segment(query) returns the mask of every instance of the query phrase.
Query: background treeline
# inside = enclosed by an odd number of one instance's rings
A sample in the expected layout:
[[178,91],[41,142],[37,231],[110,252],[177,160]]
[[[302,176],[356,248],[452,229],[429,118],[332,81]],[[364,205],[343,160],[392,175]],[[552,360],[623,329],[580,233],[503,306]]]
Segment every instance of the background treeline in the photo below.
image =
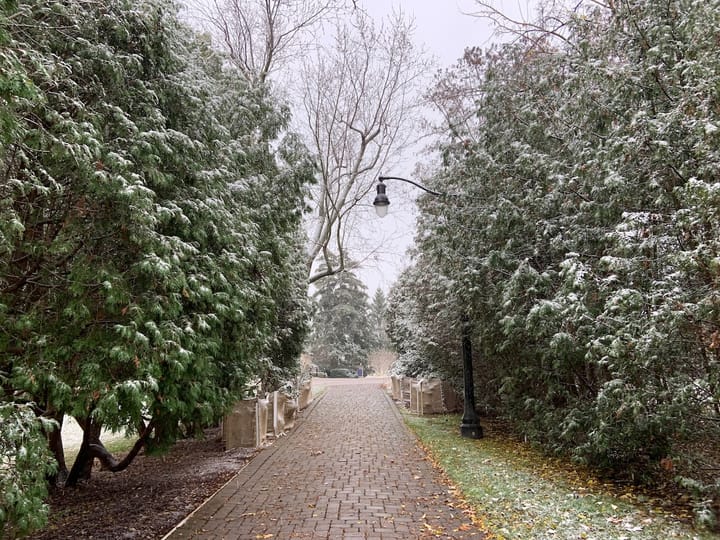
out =
[[716,0],[628,0],[584,3],[570,13],[551,7],[534,23],[515,28],[515,40],[488,51],[468,50],[463,60],[439,77],[432,96],[446,118],[447,141],[440,149],[443,161],[425,180],[447,196],[423,198],[415,261],[390,295],[389,334],[401,353],[401,369],[410,375],[433,371],[455,379],[459,376],[459,318],[466,312],[474,324],[475,379],[478,401],[484,409],[509,418],[520,432],[549,450],[598,466],[647,478],[662,468],[701,492],[699,513],[707,518],[720,490],[718,444],[720,433],[720,44],[720,3]]
[[[0,534],[11,523],[16,534],[44,522],[45,474],[60,476],[70,484],[87,475],[94,457],[113,470],[124,469],[140,448],[159,449],[217,419],[227,405],[239,397],[248,379],[277,381],[294,369],[307,329],[307,287],[301,227],[305,186],[312,174],[310,161],[292,136],[284,135],[289,113],[273,101],[262,87],[245,82],[208,43],[178,21],[176,4],[165,0],[4,1],[0,2],[0,494]],[[75,416],[85,433],[78,460],[66,471],[57,425],[65,415]],[[136,434],[138,443],[127,458],[119,463],[103,447],[98,436],[102,427]],[[48,454],[47,433],[55,459]]]

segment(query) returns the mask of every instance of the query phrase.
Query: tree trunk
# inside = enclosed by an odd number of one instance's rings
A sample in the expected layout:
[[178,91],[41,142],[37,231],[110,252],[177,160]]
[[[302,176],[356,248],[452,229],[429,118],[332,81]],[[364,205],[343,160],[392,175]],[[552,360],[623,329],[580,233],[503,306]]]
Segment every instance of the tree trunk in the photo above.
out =
[[55,413],[50,417],[58,422],[58,428],[50,432],[46,433],[49,447],[58,465],[58,468],[55,474],[48,476],[48,481],[50,485],[60,485],[64,483],[68,476],[68,470],[65,460],[62,436],[62,430],[64,414],[60,413]]
[[146,444],[154,428],[154,421],[151,420],[147,426],[141,423],[140,428],[140,436],[130,451],[122,460],[118,461],[104,446],[100,440],[101,425],[90,420],[80,425],[84,428],[83,440],[77,457],[65,484],[68,487],[75,487],[80,479],[90,479],[92,467],[95,458],[99,459],[105,469],[114,472],[119,472],[127,468]]
[[77,419],[79,424],[83,430],[83,439],[78,454],[67,478],[66,482],[66,486],[76,486],[78,481],[90,479],[95,456],[91,446],[102,445],[100,441],[101,425],[88,417],[84,419]]

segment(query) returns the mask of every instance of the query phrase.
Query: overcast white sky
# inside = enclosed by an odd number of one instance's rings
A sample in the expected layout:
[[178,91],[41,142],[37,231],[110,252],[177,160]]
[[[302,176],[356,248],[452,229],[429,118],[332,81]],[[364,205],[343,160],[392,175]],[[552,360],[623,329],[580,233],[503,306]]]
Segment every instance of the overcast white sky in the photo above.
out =
[[[371,15],[379,20],[392,12],[394,8],[401,8],[403,12],[415,18],[417,43],[425,45],[428,50],[439,58],[441,65],[448,66],[461,57],[466,46],[486,46],[491,42],[492,28],[489,21],[464,14],[478,11],[478,4],[473,0],[361,0],[357,3],[362,5]],[[489,0],[490,4],[504,13],[516,14],[520,12],[525,13],[536,0]]]
[[[463,54],[466,47],[477,46],[485,48],[502,38],[493,35],[493,30],[490,20],[465,15],[477,10],[477,4],[472,0],[361,0],[357,3],[363,6],[377,21],[392,13],[393,8],[401,8],[404,13],[414,18],[416,27],[416,43],[423,46],[432,55],[437,58],[438,67],[447,67],[455,63]],[[387,190],[391,201],[390,213],[384,220],[370,216],[365,225],[372,236],[377,239],[382,247],[363,263],[363,268],[356,272],[366,285],[371,298],[378,287],[387,292],[409,261],[406,251],[411,245],[415,230],[415,206],[397,193],[402,192],[407,193],[403,186],[389,181]],[[491,0],[492,5],[504,13],[527,18],[537,0]],[[421,156],[410,154],[402,157],[405,164],[399,170],[383,171],[384,175],[412,177],[416,162],[422,161]]]

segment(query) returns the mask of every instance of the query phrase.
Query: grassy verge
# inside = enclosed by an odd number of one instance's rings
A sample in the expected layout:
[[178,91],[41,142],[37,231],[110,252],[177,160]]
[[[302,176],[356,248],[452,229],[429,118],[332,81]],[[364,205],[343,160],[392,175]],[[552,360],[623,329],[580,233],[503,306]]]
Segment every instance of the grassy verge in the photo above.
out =
[[521,443],[486,430],[485,438],[480,440],[465,439],[459,436],[459,415],[421,417],[405,414],[405,419],[437,464],[458,489],[483,526],[500,539],[599,539],[608,540],[677,538],[706,540],[719,538],[707,532],[695,530],[685,522],[690,516],[670,514],[651,499],[630,489],[620,493],[603,483],[586,471],[546,457]]

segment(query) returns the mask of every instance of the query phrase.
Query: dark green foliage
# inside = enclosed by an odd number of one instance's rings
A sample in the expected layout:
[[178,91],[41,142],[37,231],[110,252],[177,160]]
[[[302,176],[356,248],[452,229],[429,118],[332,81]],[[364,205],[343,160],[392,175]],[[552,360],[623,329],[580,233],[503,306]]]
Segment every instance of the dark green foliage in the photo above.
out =
[[0,492],[4,495],[0,501],[0,531],[4,538],[22,534],[43,524],[47,516],[48,509],[44,502],[47,491],[45,474],[50,474],[55,471],[56,466],[49,452],[43,430],[56,429],[52,422],[43,422],[36,415],[31,405],[7,402],[4,396],[0,394],[0,443]]
[[385,330],[386,324],[387,300],[385,295],[382,289],[378,288],[373,297],[370,305],[369,318],[369,322],[371,326],[372,340],[372,349],[377,350],[388,349],[390,346],[390,342]]
[[[442,147],[443,163],[428,184],[451,195],[423,201],[417,261],[391,295],[390,334],[412,372],[437,371],[456,377],[461,365],[438,354],[438,347],[448,350],[456,319],[442,313],[463,307],[473,319],[477,393],[482,403],[513,420],[519,430],[551,451],[572,455],[576,459],[628,474],[645,475],[657,470],[660,458],[675,456],[679,443],[701,432],[711,441],[720,427],[720,315],[717,291],[720,250],[717,213],[720,119],[718,95],[720,68],[717,52],[720,5],[716,2],[623,2],[612,10],[583,4],[573,13],[561,13],[563,34],[533,34],[486,53],[471,50],[455,70],[447,73],[433,97],[450,112],[452,138]],[[473,96],[458,109],[459,96]]]
[[368,299],[364,285],[351,271],[347,270],[324,278],[317,283],[318,288],[314,295],[315,303],[315,313],[313,317],[312,350],[314,363],[324,369],[339,368],[348,368],[354,370],[361,366],[367,369],[368,355],[371,350],[373,339],[368,315],[369,311]]
[[[0,362],[4,403],[13,408],[32,401],[38,413],[55,418],[72,414],[87,431],[79,462],[70,474],[70,484],[87,470],[85,460],[100,456],[112,470],[122,470],[133,457],[120,463],[93,451],[101,427],[138,434],[140,447],[163,449],[181,435],[214,421],[241,394],[247,381],[258,377],[279,379],[292,373],[307,329],[307,315],[300,235],[303,189],[310,172],[308,159],[292,138],[280,138],[288,116],[270,100],[263,88],[250,88],[225,66],[225,61],[178,21],[173,1],[140,2],[125,0],[117,2],[22,2],[13,17],[0,19],[0,125],[3,142],[0,151]],[[35,474],[46,474],[41,458]]]

